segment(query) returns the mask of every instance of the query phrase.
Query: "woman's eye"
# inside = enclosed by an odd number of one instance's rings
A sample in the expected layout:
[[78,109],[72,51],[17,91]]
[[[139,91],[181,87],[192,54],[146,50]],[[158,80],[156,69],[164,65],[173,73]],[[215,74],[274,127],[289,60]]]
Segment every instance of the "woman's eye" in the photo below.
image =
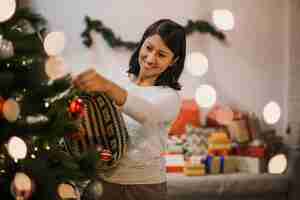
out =
[[159,56],[163,58],[167,56],[164,54],[159,53]]
[[146,46],[147,51],[148,50],[149,50],[153,49],[149,46]]

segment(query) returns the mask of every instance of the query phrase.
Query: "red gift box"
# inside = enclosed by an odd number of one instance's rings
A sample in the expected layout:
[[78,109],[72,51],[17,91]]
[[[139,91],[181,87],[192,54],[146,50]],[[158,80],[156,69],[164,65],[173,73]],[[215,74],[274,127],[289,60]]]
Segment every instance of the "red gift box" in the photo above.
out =
[[245,156],[256,157],[261,158],[265,157],[266,153],[266,148],[264,147],[238,147],[235,149],[235,153],[236,155]]

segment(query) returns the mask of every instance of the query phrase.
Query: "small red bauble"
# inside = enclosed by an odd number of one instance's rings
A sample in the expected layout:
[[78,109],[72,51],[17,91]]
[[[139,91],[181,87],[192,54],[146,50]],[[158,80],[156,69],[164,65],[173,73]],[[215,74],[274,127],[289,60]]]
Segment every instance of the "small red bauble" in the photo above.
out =
[[69,106],[69,112],[74,115],[77,115],[81,116],[84,112],[85,107],[82,99],[81,98],[77,98],[71,102]]
[[112,154],[110,150],[107,150],[105,149],[101,151],[100,154],[100,159],[103,161],[110,161],[112,158]]

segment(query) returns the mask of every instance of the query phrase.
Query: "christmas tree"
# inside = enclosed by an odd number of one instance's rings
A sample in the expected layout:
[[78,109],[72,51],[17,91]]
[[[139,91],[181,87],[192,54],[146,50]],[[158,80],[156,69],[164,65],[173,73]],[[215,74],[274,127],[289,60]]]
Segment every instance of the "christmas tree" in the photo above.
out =
[[70,75],[57,76],[57,71],[52,69],[59,67],[60,60],[55,55],[55,49],[51,48],[52,42],[45,37],[47,31],[45,19],[27,9],[16,8],[16,2],[12,0],[6,0],[0,4],[6,8],[4,13],[0,13],[0,142],[0,189],[1,199],[37,199],[41,200],[68,199],[78,199],[77,188],[72,183],[87,180],[94,176],[94,167],[99,158],[95,152],[88,152],[79,156],[72,156],[66,150],[65,140],[79,131],[78,121],[81,117],[84,109],[82,101],[77,97],[81,94],[72,87]]

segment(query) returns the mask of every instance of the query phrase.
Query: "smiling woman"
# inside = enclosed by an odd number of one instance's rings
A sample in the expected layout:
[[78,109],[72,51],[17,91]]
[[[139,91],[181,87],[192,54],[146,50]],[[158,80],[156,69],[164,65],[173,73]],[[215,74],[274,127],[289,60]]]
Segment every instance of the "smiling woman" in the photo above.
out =
[[75,86],[85,91],[92,92],[105,92],[123,112],[127,116],[126,121],[130,138],[130,142],[128,152],[121,161],[118,168],[109,174],[99,175],[106,181],[104,184],[104,193],[102,199],[108,199],[112,200],[116,199],[137,200],[142,196],[146,200],[165,200],[167,197],[166,178],[164,160],[161,154],[165,151],[167,132],[163,126],[164,122],[174,120],[179,110],[180,100],[177,92],[181,87],[178,81],[183,70],[186,51],[186,39],[184,27],[171,20],[165,18],[154,23],[147,28],[138,46],[130,59],[127,84],[123,85],[118,85],[105,78],[94,70],[89,70],[79,75],[74,81]]
[[141,48],[138,60],[140,67],[141,65],[140,71],[137,82],[137,84],[141,83],[142,85],[144,79],[148,79],[152,81],[145,84],[153,85],[158,76],[163,72],[169,67],[170,67],[175,63],[178,58],[174,58],[174,53],[166,46],[164,42],[158,34],[156,34],[146,39]]

